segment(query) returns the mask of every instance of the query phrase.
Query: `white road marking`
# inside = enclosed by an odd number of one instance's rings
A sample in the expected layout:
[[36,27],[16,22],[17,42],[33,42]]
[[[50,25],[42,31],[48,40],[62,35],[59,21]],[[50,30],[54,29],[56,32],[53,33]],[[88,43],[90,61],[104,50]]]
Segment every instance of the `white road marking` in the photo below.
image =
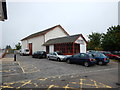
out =
[[23,72],[23,73],[27,73],[25,71],[18,61],[17,61],[19,65]]

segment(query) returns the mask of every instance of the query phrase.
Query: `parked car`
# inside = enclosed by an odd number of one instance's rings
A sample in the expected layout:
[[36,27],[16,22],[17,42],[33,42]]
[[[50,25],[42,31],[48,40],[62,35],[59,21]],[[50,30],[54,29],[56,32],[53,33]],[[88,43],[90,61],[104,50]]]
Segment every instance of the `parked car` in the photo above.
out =
[[111,59],[113,59],[120,60],[120,56],[118,55],[113,54],[110,52],[104,51],[103,54],[104,54],[110,58]]
[[50,60],[56,60],[60,62],[60,61],[64,61],[66,56],[66,55],[61,54],[63,53],[57,52],[52,52],[54,53],[47,54],[47,58]]
[[72,63],[76,63],[81,64],[87,67],[88,67],[95,64],[96,61],[91,54],[81,53],[77,53],[79,54],[76,54],[66,58],[66,62],[70,64]]
[[29,49],[21,49],[20,51],[20,55],[24,56],[25,55],[29,55],[30,51]]
[[32,54],[32,58],[40,58],[38,59],[42,58],[46,58],[46,52],[44,51],[37,51]]
[[105,65],[109,63],[110,62],[109,58],[102,53],[98,52],[94,52],[96,53],[88,53],[91,54],[96,60],[96,64],[101,65]]

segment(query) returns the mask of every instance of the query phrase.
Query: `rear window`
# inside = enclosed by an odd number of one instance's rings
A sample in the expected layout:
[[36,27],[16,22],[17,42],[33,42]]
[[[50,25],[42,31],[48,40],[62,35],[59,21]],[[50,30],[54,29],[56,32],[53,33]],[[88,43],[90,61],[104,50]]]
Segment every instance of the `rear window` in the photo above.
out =
[[111,52],[102,52],[105,54],[111,54]]
[[46,52],[43,51],[38,51],[38,53],[42,54]]
[[96,53],[95,55],[96,57],[100,57],[104,58],[107,57],[103,54],[101,53]]
[[94,55],[92,54],[88,54],[89,58],[94,58]]

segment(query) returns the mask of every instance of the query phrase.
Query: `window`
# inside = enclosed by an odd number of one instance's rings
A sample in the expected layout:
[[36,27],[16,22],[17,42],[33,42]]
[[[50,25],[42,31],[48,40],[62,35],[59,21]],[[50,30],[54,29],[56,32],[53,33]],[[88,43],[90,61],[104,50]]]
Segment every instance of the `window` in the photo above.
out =
[[56,53],[53,53],[53,55],[56,55]]
[[87,55],[85,54],[81,54],[80,57],[83,58],[87,57]]
[[73,56],[75,57],[80,57],[80,54],[76,54],[76,55]]
[[74,44],[74,53],[80,53],[80,44]]

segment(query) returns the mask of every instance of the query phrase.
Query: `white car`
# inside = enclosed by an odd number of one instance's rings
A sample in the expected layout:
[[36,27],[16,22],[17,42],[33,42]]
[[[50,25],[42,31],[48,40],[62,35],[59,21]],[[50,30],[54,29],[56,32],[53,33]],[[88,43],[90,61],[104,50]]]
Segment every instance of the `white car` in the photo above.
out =
[[30,51],[29,49],[24,49],[20,50],[20,55],[24,56],[25,55],[29,55]]
[[57,52],[52,52],[54,53],[47,54],[47,58],[50,60],[53,59],[51,60],[56,60],[60,62],[60,61],[64,61],[66,56],[66,55],[61,54],[63,53]]

